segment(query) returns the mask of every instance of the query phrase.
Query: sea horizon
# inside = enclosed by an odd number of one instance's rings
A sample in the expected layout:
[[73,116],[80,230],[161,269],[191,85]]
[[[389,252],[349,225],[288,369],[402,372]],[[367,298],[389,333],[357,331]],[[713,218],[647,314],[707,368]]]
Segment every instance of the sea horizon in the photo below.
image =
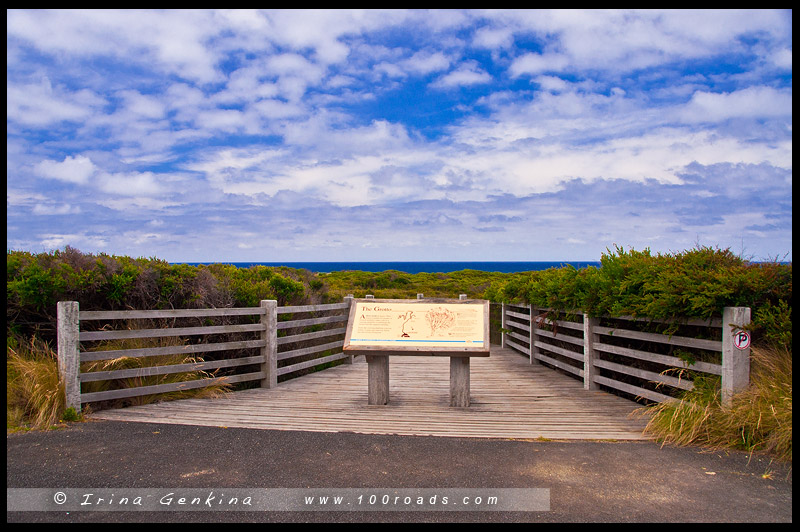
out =
[[503,273],[516,273],[530,271],[537,271],[568,266],[572,266],[579,269],[589,267],[600,267],[600,261],[298,261],[276,262],[235,262],[213,261],[211,262],[176,262],[172,264],[204,265],[219,264],[227,264],[242,268],[246,268],[254,266],[283,267],[308,270],[314,273],[329,273],[341,271],[353,271],[380,272],[392,270],[411,274],[420,273],[448,273],[465,270],[472,270]]

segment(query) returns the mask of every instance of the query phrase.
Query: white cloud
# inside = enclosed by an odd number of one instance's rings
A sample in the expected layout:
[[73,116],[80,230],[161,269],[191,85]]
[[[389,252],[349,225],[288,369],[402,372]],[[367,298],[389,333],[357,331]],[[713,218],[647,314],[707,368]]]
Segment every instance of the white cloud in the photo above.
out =
[[431,88],[446,89],[461,86],[480,84],[484,84],[491,81],[492,77],[478,66],[475,62],[469,62],[459,66],[457,69],[439,78],[430,84]]
[[791,120],[792,110],[792,95],[790,90],[778,90],[771,87],[761,86],[755,86],[728,93],[712,93],[704,91],[696,91],[690,101],[680,113],[681,118],[688,122],[717,122],[731,118],[752,118],[785,117]]
[[554,92],[561,92],[567,90],[571,84],[558,77],[552,76],[537,76],[533,81],[540,85],[542,89]]
[[79,156],[66,156],[64,161],[60,162],[49,160],[43,160],[35,166],[34,171],[39,176],[77,184],[86,184],[95,172],[97,168],[88,157],[77,155]]
[[421,51],[414,54],[406,60],[400,62],[400,66],[405,70],[417,74],[427,74],[438,71],[445,70],[449,67],[451,62],[443,53],[439,52],[432,53],[427,51]]
[[518,77],[524,75],[535,75],[544,72],[558,72],[564,70],[567,66],[569,62],[568,58],[561,54],[548,54],[528,53],[515,59],[509,69],[512,77]]
[[494,28],[490,27],[488,28],[482,28],[475,32],[473,39],[473,45],[477,47],[485,48],[493,50],[509,48],[513,43],[513,32],[511,28],[507,27],[502,27]]
[[79,206],[67,204],[36,204],[32,210],[33,214],[42,215],[55,215],[78,214],[82,212]]
[[127,196],[154,196],[164,192],[164,187],[159,183],[156,175],[151,172],[124,172],[122,173],[103,173],[99,175],[97,181],[101,190],[111,194]]
[[116,94],[124,100],[126,109],[129,112],[147,119],[158,119],[164,117],[165,113],[165,106],[162,100],[154,96],[144,95],[135,90],[122,90]]
[[792,49],[784,48],[772,54],[771,54],[770,58],[774,65],[781,69],[792,70]]
[[25,11],[13,10],[8,12],[7,23],[8,36],[28,42],[43,52],[56,55],[61,53],[94,56],[112,56],[177,74],[188,79],[209,82],[219,79],[215,67],[219,57],[214,50],[206,46],[208,40],[223,30],[213,12],[200,10],[171,10],[156,12],[133,10],[88,10],[66,11],[59,10]]
[[48,77],[44,77],[37,83],[16,83],[11,81],[7,81],[7,119],[27,126],[38,127],[44,127],[66,121],[79,122],[89,117],[105,104],[104,100],[89,90],[85,89],[72,92],[62,87],[53,87]]

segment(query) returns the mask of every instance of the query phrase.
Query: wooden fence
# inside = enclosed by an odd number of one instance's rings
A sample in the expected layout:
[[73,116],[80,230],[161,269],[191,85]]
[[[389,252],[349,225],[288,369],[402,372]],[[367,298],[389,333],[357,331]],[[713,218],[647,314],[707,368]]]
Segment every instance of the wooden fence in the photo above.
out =
[[671,322],[632,318],[591,317],[586,313],[563,312],[526,305],[504,304],[502,308],[502,344],[528,356],[532,363],[539,362],[583,380],[586,390],[606,387],[646,400],[660,402],[674,398],[679,390],[691,390],[698,375],[710,374],[721,377],[721,400],[728,405],[733,394],[746,388],[749,383],[750,348],[745,326],[750,323],[750,309],[742,307],[725,307],[722,318],[707,320],[686,320]]
[[[258,308],[103,311],[80,311],[78,302],[58,302],[58,365],[65,386],[66,406],[80,410],[81,404],[194,389],[218,384],[220,376],[159,384],[139,383],[135,381],[179,373],[225,371],[224,382],[231,384],[252,381],[265,388],[275,387],[279,381],[328,363],[353,360],[342,349],[352,295],[341,303],[278,307],[275,300],[263,300]],[[742,334],[750,320],[750,308],[726,307],[721,318],[668,323],[634,318],[591,317],[586,314],[561,312],[532,306],[502,304],[501,309],[502,344],[528,356],[531,360],[560,370],[583,380],[585,389],[609,388],[636,397],[658,402],[674,398],[677,391],[693,389],[696,376],[708,374],[721,377],[722,400],[727,403],[732,395],[749,385],[750,348],[741,342]],[[105,370],[90,367],[94,362],[171,355],[182,357],[211,356],[212,360],[181,360],[168,364]],[[127,386],[99,391],[82,391],[82,383],[115,381],[124,379]],[[158,339],[163,345],[134,345]],[[215,320],[240,323],[209,324]]]
[[[352,357],[341,352],[352,297],[346,297],[343,303],[278,307],[274,300],[261,301],[260,307],[244,308],[105,311],[80,311],[78,301],[58,302],[58,353],[59,369],[65,386],[66,406],[80,410],[82,404],[200,388],[215,385],[222,380],[230,384],[259,380],[259,386],[268,388],[276,386],[279,378],[287,378],[320,365],[343,360],[352,363]],[[94,362],[174,355],[177,359],[210,355],[223,354],[216,360],[181,360],[177,363],[120,369],[86,371]],[[161,384],[136,385],[137,381],[166,375],[221,370],[226,372],[224,378],[201,378]],[[125,379],[126,387],[85,393],[81,388],[82,383],[115,381]],[[237,320],[245,322],[208,325],[215,319],[228,322]],[[94,324],[94,330],[81,330],[88,324]],[[141,347],[148,342],[162,345]],[[187,342],[186,338],[195,338],[194,343]]]

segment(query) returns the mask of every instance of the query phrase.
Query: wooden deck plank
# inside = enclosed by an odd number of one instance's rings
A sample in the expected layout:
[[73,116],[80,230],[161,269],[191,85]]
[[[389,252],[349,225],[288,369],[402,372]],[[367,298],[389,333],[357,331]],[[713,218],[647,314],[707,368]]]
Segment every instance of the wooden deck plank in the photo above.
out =
[[529,361],[512,350],[493,346],[491,357],[472,359],[470,406],[465,408],[449,407],[449,359],[434,357],[390,357],[390,404],[383,406],[367,405],[367,363],[359,356],[353,365],[342,365],[281,383],[277,388],[245,390],[214,399],[187,399],[92,413],[94,419],[283,430],[518,439],[589,439],[642,440],[651,439],[642,432],[647,419],[630,416],[639,404],[602,391],[584,389],[581,382]]

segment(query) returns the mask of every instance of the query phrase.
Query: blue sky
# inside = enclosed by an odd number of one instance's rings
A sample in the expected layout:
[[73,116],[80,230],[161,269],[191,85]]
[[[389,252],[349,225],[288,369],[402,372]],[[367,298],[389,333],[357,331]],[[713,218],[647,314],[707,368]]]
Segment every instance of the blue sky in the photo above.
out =
[[699,245],[726,248],[753,260],[792,260],[792,11],[587,11],[583,10],[287,11],[71,11],[9,10],[7,16],[7,249],[41,252],[71,246],[85,252],[162,258],[169,261],[510,260],[596,260],[613,246],[673,253]]

